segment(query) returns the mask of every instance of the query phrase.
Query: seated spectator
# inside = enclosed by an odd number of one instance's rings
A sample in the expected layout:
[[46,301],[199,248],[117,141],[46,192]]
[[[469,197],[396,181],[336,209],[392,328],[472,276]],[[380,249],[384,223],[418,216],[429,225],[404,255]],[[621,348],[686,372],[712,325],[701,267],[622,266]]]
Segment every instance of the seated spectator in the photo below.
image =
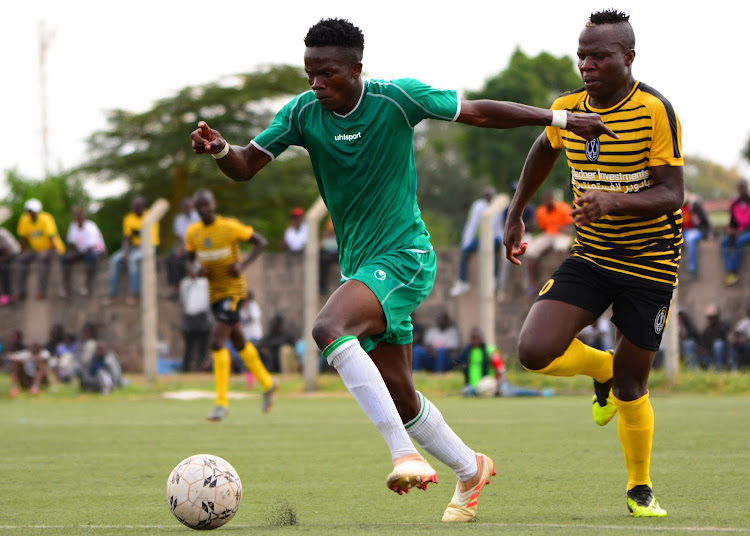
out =
[[284,234],[283,241],[281,246],[282,250],[298,254],[304,252],[308,239],[308,227],[303,219],[304,211],[300,208],[294,208],[291,212],[291,222],[286,228]]
[[687,258],[688,264],[688,273],[691,280],[697,278],[698,268],[698,245],[701,240],[708,238],[711,231],[710,221],[702,205],[695,194],[690,193],[686,193],[686,201],[682,208],[683,221],[682,223],[684,246],[683,258]]
[[47,349],[51,356],[55,353],[57,347],[64,341],[65,335],[65,330],[63,325],[59,323],[54,323],[50,328],[47,341],[46,341],[44,346]]
[[257,344],[257,348],[268,371],[273,372],[291,373],[299,371],[299,362],[296,356],[294,349],[296,342],[294,336],[286,330],[284,323],[284,319],[282,315],[277,314],[270,320],[268,332]]
[[491,374],[494,376],[494,369],[491,365],[491,354],[498,352],[494,346],[486,344],[484,338],[482,331],[478,328],[472,328],[470,335],[470,340],[458,357],[457,360],[464,372],[464,387],[463,392],[464,396],[477,396],[477,387],[481,379]]
[[21,246],[12,234],[6,228],[0,228],[0,306],[6,305],[10,302],[13,295],[12,286],[12,266],[21,251]]
[[428,366],[427,370],[439,373],[450,371],[453,367],[455,359],[460,345],[459,334],[457,329],[449,315],[445,312],[441,312],[438,316],[436,324],[428,329],[425,334],[425,338],[424,342],[430,356],[431,361]]
[[[110,284],[109,295],[104,302],[105,306],[111,304],[118,294],[120,272],[123,265],[127,266],[129,277],[129,288],[130,292],[126,298],[126,303],[133,305],[137,303],[140,293],[140,261],[142,256],[141,247],[142,238],[141,231],[143,223],[143,218],[147,213],[145,199],[141,196],[135,196],[131,202],[131,211],[123,218],[123,238],[121,248],[110,257]],[[154,245],[159,245],[159,226],[157,222],[152,227],[152,235],[151,239]]]
[[75,377],[78,370],[78,357],[80,349],[79,344],[74,335],[70,333],[66,333],[61,341],[56,347],[49,362],[49,367],[54,374],[58,381],[65,383],[69,382]]
[[719,371],[723,369],[726,358],[729,327],[724,321],[720,320],[720,314],[717,306],[713,304],[709,304],[705,309],[706,325],[697,342],[696,349],[696,353],[698,361],[701,367],[705,369]]
[[[470,290],[471,286],[468,280],[468,264],[470,259],[479,248],[479,232],[482,214],[496,196],[496,190],[488,185],[484,190],[481,197],[472,203],[462,233],[458,278],[449,291],[450,297],[455,297]],[[496,224],[494,241],[495,252],[499,251],[502,244],[502,231],[500,225]],[[502,216],[497,216],[496,223],[500,220]]]
[[58,230],[54,218],[48,213],[42,210],[42,203],[38,200],[33,198],[26,201],[25,206],[25,212],[19,219],[17,230],[22,250],[17,259],[18,265],[16,276],[15,294],[12,301],[25,300],[27,293],[27,278],[30,265],[36,262],[38,271],[37,300],[46,298],[50,269],[53,259],[65,252],[65,247],[58,234]]
[[735,325],[730,333],[728,338],[729,344],[729,367],[731,371],[750,366],[750,304],[745,311],[745,316],[740,319]]
[[528,246],[523,257],[526,263],[529,285],[527,289],[527,296],[531,296],[537,293],[538,289],[536,269],[540,257],[551,249],[559,253],[562,262],[567,255],[573,239],[573,219],[570,214],[571,208],[566,202],[556,201],[552,190],[546,190],[543,194],[543,202],[536,212],[536,221],[540,234],[536,235]]
[[170,299],[177,299],[179,296],[179,287],[180,281],[186,276],[186,264],[187,254],[185,248],[185,233],[187,229],[192,223],[197,222],[200,218],[194,207],[193,197],[187,196],[181,200],[181,212],[175,216],[173,223],[173,231],[175,239],[175,243],[173,248],[166,258],[166,272],[167,282],[170,289]]
[[413,328],[412,334],[413,338],[412,347],[412,362],[413,370],[417,371],[422,370],[431,370],[432,366],[432,359],[424,343],[424,327],[420,324],[412,320]]
[[62,287],[60,293],[61,297],[67,297],[70,292],[70,285],[72,266],[77,262],[83,262],[85,266],[85,283],[80,290],[81,296],[89,296],[93,291],[93,281],[99,261],[106,255],[106,248],[102,234],[98,226],[88,218],[85,210],[78,206],[74,211],[74,220],[69,226],[66,238],[69,250],[61,257],[62,273]]
[[28,389],[31,395],[38,395],[41,388],[48,385],[47,370],[47,363],[51,355],[39,342],[31,343],[27,349],[23,342],[23,332],[15,331],[8,350],[8,357],[10,368],[10,386],[9,395],[12,399],[20,394],[20,389]]
[[184,351],[182,367],[182,372],[191,372],[199,369],[206,359],[210,357],[208,352],[212,326],[208,279],[204,277],[185,277],[179,282],[180,301],[182,310],[181,325],[184,341]]
[[106,395],[110,393],[112,389],[122,385],[122,370],[116,355],[101,342],[97,342],[91,355],[85,362],[81,364],[78,375],[81,389],[85,391],[97,392]]
[[722,241],[722,250],[726,272],[725,285],[732,286],[738,282],[742,251],[745,245],[750,244],[750,194],[748,190],[748,183],[744,178],[737,183],[738,196],[729,207],[730,220],[726,235]]
[[319,291],[322,295],[328,292],[328,284],[330,268],[339,261],[338,254],[338,246],[331,218],[329,214],[325,228],[321,234],[319,258]]
[[680,307],[678,310],[679,334],[679,340],[680,356],[682,357],[687,368],[697,368],[700,366],[696,352],[696,346],[700,335],[693,321],[688,312],[685,308]]
[[605,351],[614,348],[614,340],[613,325],[609,319],[603,314],[593,323],[585,328],[578,334],[578,338],[587,345],[600,350]]

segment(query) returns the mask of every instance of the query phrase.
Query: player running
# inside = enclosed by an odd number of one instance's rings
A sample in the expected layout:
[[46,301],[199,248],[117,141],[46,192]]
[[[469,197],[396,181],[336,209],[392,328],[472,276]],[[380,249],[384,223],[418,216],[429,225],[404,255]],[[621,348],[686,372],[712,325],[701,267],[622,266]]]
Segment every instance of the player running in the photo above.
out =
[[[216,320],[212,338],[213,367],[217,394],[216,405],[206,418],[212,421],[221,421],[228,413],[228,388],[231,366],[230,352],[225,346],[228,337],[249,370],[256,378],[263,391],[262,410],[267,413],[272,407],[274,393],[280,385],[266,370],[254,345],[244,339],[239,318],[240,306],[247,293],[244,269],[260,255],[267,245],[267,240],[253,229],[232,218],[226,218],[216,214],[213,194],[208,189],[201,189],[194,194],[195,208],[201,219],[188,227],[185,237],[188,272],[189,277],[207,276],[212,311]],[[249,241],[254,247],[245,259],[241,259],[239,242]]]
[[529,125],[548,125],[554,120],[587,138],[612,133],[596,114],[566,114],[508,102],[460,100],[455,91],[435,89],[414,79],[364,81],[361,76],[364,38],[360,30],[345,19],[324,19],[310,28],[305,40],[304,64],[311,90],[294,97],[277,115],[270,126],[244,147],[231,145],[203,121],[191,135],[194,152],[212,155],[223,172],[235,181],[247,181],[291,145],[303,146],[310,155],[319,190],[331,216],[339,248],[343,283],[332,295],[317,316],[312,336],[352,395],[383,436],[392,454],[393,470],[386,480],[387,487],[400,494],[416,486],[426,490],[428,482],[437,482],[436,472],[415,449],[412,440],[453,470],[458,478],[455,493],[442,518],[446,522],[470,521],[476,516],[478,495],[495,471],[492,459],[469,448],[446,423],[438,409],[422,394],[416,391],[412,381],[412,327],[410,314],[430,293],[435,279],[436,257],[417,205],[413,142],[414,127],[424,119],[451,121],[492,128],[508,128]]
[[[593,14],[578,38],[578,65],[585,87],[558,97],[551,108],[575,113],[596,112],[621,137],[617,141],[606,135],[588,142],[572,132],[552,126],[539,136],[529,152],[517,190],[509,209],[504,239],[508,259],[519,265],[518,256],[524,254],[522,210],[543,182],[563,149],[566,153],[576,205],[573,211],[577,234],[570,255],[542,288],[525,321],[519,339],[519,357],[523,365],[534,372],[556,376],[588,375],[594,379],[593,415],[597,424],[605,425],[619,412],[618,433],[623,448],[628,476],[627,506],[635,517],[667,516],[653,496],[649,469],[655,419],[647,388],[648,375],[667,320],[680,257],[682,207],[684,194],[680,123],[670,103],[659,92],[633,78],[631,70],[635,54],[635,37],[627,15],[611,9]],[[617,328],[614,352],[604,352],[587,346],[574,337],[585,327],[593,322],[612,304],[612,321]]]

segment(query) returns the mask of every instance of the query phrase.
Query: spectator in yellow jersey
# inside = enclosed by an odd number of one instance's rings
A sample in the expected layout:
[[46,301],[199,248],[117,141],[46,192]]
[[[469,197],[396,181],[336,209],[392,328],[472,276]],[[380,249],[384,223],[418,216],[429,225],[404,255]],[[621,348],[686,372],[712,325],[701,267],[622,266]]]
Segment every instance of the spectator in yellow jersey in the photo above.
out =
[[42,210],[42,203],[37,199],[31,198],[24,203],[25,212],[19,219],[17,230],[22,250],[17,260],[18,262],[16,292],[13,301],[26,299],[27,291],[27,278],[31,264],[36,262],[38,271],[37,299],[45,299],[48,285],[50,268],[54,259],[65,252],[65,246],[60,238],[54,218],[49,213]]
[[[267,245],[267,240],[253,229],[232,218],[223,217],[216,214],[214,196],[208,189],[200,189],[194,196],[195,208],[201,219],[189,226],[185,235],[185,247],[187,254],[187,272],[190,277],[203,276],[208,279],[211,308],[216,320],[211,341],[214,374],[217,394],[215,408],[206,416],[209,421],[221,421],[228,413],[228,387],[231,368],[231,355],[225,344],[228,338],[248,369],[257,380],[263,390],[262,411],[269,412],[272,406],[274,393],[278,388],[278,382],[274,380],[265,367],[255,346],[244,338],[240,318],[240,310],[247,295],[247,286],[244,273],[245,268],[257,258]],[[239,246],[240,242],[248,242],[253,245],[250,252],[243,260]]]
[[[127,265],[129,281],[129,293],[126,298],[126,304],[135,304],[140,296],[140,261],[142,256],[141,247],[142,240],[141,231],[143,219],[147,212],[145,198],[139,195],[131,200],[131,211],[123,218],[123,239],[121,249],[115,252],[110,259],[110,284],[109,295],[104,304],[110,304],[118,294],[120,272],[123,265]],[[159,228],[157,222],[152,227],[152,240],[154,245],[159,245]]]

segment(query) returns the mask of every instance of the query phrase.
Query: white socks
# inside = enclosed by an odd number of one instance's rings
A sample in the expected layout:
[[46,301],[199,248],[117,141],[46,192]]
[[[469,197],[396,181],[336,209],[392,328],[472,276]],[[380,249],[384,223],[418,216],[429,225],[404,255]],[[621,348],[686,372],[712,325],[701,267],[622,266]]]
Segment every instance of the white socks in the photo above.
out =
[[329,364],[336,369],[345,385],[357,403],[381,433],[391,452],[393,460],[402,456],[418,453],[405,429],[394,402],[379,371],[369,356],[362,348],[356,337],[348,336],[335,340],[325,349],[324,354]]
[[411,421],[404,425],[409,435],[415,442],[440,461],[450,467],[461,481],[466,481],[475,476],[478,470],[476,458],[476,453],[467,446],[463,442],[447,424],[439,410],[421,393],[417,392],[421,402],[421,408],[419,414]]

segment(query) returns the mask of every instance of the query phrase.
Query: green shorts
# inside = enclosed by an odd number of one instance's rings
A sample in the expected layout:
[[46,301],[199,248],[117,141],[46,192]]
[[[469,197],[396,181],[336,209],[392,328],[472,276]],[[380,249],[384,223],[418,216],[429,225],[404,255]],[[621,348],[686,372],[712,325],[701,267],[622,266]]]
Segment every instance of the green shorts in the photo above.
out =
[[406,249],[388,253],[372,259],[348,278],[362,282],[376,295],[384,311],[387,325],[385,332],[360,340],[363,349],[368,352],[373,349],[381,342],[397,344],[411,344],[413,328],[410,315],[432,290],[436,275],[436,254],[431,250]]

